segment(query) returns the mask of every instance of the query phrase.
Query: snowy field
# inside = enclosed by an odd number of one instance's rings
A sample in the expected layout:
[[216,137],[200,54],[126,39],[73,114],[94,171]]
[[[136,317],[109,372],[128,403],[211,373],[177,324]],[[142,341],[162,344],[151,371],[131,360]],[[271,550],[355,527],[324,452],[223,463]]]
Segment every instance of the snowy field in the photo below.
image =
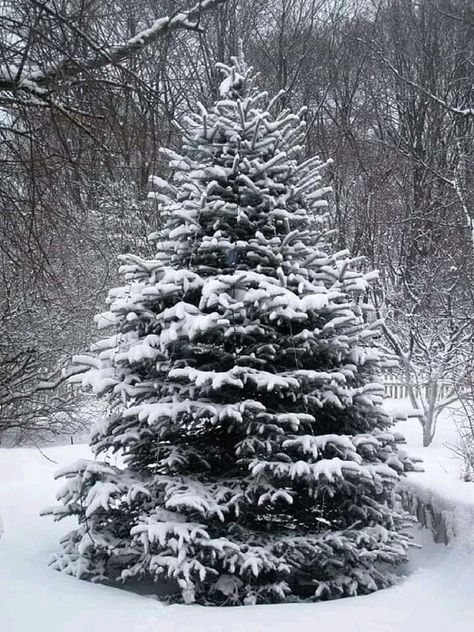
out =
[[411,451],[425,459],[425,473],[412,475],[409,484],[433,503],[438,503],[455,530],[455,540],[448,546],[434,543],[428,530],[418,531],[417,540],[423,544],[422,549],[413,551],[407,579],[399,586],[367,596],[314,604],[297,604],[232,608],[209,608],[198,606],[164,606],[152,597],[133,594],[121,589],[90,584],[50,570],[46,564],[50,555],[56,548],[58,539],[69,528],[65,521],[56,525],[48,518],[39,517],[40,509],[52,504],[57,486],[53,474],[57,466],[89,455],[86,445],[45,448],[43,453],[59,464],[52,463],[36,449],[0,449],[0,510],[4,531],[0,541],[0,632],[7,632],[177,632],[306,632],[324,630],[330,632],[471,632],[474,628],[474,484],[461,482],[459,475],[461,467],[445,444],[456,441],[451,422],[447,417],[442,424],[431,448],[422,449],[418,422],[413,420],[400,424],[399,429],[407,436]]

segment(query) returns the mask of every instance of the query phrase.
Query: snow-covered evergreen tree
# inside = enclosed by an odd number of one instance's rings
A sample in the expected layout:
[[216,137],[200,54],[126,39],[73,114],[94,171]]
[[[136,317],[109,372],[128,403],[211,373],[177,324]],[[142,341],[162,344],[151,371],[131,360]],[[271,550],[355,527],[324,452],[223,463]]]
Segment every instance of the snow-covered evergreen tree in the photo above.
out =
[[252,72],[240,58],[233,67],[220,66],[225,76],[216,105],[189,117],[181,156],[167,150],[172,174],[169,183],[155,177],[161,209],[167,220],[163,232],[152,236],[158,248],[154,261],[124,255],[122,270],[127,285],[109,292],[109,311],[97,317],[98,328],[113,328],[113,335],[95,344],[90,355],[78,359],[90,367],[82,383],[110,402],[110,416],[96,427],[90,444],[102,460],[78,462],[58,473],[67,479],[58,497],[62,504],[48,511],[58,518],[76,515],[79,527],[65,537],[53,567],[76,576],[93,580],[171,580],[171,599],[214,604],[242,604],[304,599],[316,600],[368,593],[393,583],[393,567],[407,559],[409,517],[398,505],[396,486],[400,475],[414,464],[396,448],[401,439],[390,431],[391,419],[381,408],[383,389],[375,380],[383,359],[370,341],[379,334],[376,324],[366,326],[360,298],[375,275],[358,273],[347,252],[330,252],[327,224],[327,188],[320,186],[325,165],[317,157],[301,161],[304,126],[301,116],[278,110],[278,101],[257,90]]

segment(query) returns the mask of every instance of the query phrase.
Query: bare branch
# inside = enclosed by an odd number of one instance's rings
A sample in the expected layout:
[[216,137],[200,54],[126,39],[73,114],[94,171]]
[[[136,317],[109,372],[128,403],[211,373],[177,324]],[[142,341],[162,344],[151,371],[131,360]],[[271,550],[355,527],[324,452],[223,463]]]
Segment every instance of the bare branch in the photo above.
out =
[[471,105],[464,108],[455,107],[447,103],[446,101],[434,94],[418,83],[401,74],[395,67],[383,54],[374,43],[360,38],[355,39],[369,48],[373,51],[387,68],[401,81],[417,90],[455,116],[470,118],[468,117],[474,117],[474,105]]

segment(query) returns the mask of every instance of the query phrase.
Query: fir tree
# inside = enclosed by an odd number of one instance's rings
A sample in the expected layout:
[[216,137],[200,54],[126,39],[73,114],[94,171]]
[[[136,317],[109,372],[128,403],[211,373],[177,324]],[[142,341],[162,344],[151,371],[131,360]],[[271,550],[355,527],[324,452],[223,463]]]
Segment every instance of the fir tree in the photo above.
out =
[[376,275],[360,273],[346,252],[332,252],[329,244],[326,193],[321,184],[325,165],[317,157],[301,161],[304,126],[301,116],[278,110],[278,97],[271,100],[255,87],[255,77],[240,58],[233,67],[220,66],[225,76],[216,105],[189,117],[181,155],[166,150],[172,175],[168,183],[155,177],[161,212],[167,221],[162,232],[152,236],[157,248],[154,261],[126,255],[121,269],[127,285],[109,292],[109,311],[97,317],[99,328],[113,328],[114,334],[94,345],[91,355],[77,359],[90,366],[82,383],[109,400],[110,415],[94,429],[90,445],[103,460],[77,462],[58,473],[68,479],[58,498],[62,505],[49,511],[57,518],[76,515],[79,527],[65,537],[53,567],[76,576],[97,581],[171,580],[170,599],[213,604],[240,604],[306,599],[315,600],[369,593],[395,582],[394,566],[407,560],[409,516],[399,507],[396,487],[400,474],[414,465],[396,446],[402,439],[390,431],[392,421],[382,408],[383,389],[375,380],[384,358],[371,342],[378,333],[377,324],[365,325],[362,296]]

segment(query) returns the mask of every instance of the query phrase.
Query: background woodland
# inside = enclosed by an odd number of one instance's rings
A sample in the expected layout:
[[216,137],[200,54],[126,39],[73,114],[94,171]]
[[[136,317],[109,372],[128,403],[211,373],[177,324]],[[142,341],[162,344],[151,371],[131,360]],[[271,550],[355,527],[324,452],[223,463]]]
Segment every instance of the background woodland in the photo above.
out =
[[122,253],[153,254],[146,236],[161,225],[156,201],[150,196],[150,176],[167,177],[160,147],[180,147],[180,121],[198,101],[208,106],[214,99],[220,82],[214,63],[230,61],[242,39],[247,60],[260,74],[260,85],[273,93],[286,90],[280,107],[306,108],[308,154],[335,161],[328,176],[333,192],[330,204],[337,248],[348,248],[369,269],[380,269],[382,282],[370,298],[386,321],[384,345],[399,359],[399,373],[411,387],[410,398],[419,410],[427,444],[432,439],[439,410],[469,387],[473,339],[474,151],[474,10],[471,0],[207,0],[198,2],[143,0],[12,0],[0,2],[0,158],[0,436],[19,442],[77,430],[87,419],[84,404],[63,380],[71,355],[87,347],[96,334],[93,319],[118,273],[117,256]]

